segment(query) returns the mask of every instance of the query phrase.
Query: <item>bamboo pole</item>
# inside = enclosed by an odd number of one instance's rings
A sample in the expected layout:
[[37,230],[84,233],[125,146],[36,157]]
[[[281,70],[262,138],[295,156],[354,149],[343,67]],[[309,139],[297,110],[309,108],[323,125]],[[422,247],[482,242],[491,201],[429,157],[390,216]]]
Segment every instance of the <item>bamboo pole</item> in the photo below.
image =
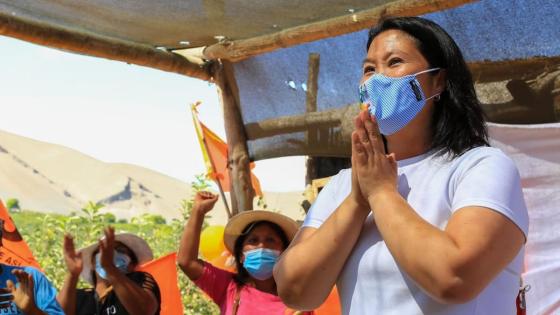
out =
[[346,34],[368,28],[376,24],[380,19],[390,16],[416,16],[452,8],[476,1],[477,0],[398,0],[384,5],[343,16],[291,28],[272,34],[263,35],[257,37],[215,44],[205,48],[203,53],[206,59],[225,59],[235,62],[257,55],[304,43]]
[[237,84],[234,76],[233,67],[230,62],[224,61],[223,63],[217,64],[213,70],[223,108],[226,135],[228,146],[228,152],[231,170],[230,175],[231,180],[232,208],[232,216],[242,211],[253,209],[253,199],[255,195],[251,180],[250,169],[250,160],[247,145],[247,140],[240,110],[240,104]]
[[0,12],[0,34],[40,45],[67,51],[139,65],[176,73],[207,81],[211,80],[211,76],[205,67],[190,62],[183,57],[173,53],[160,50],[150,46],[86,33],[73,31],[60,27],[54,27],[49,25]]

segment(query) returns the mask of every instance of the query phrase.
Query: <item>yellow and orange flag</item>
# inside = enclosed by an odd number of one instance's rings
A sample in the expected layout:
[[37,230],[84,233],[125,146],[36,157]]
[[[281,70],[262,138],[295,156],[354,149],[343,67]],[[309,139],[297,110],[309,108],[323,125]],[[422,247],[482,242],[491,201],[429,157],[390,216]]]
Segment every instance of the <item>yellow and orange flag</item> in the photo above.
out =
[[0,199],[0,219],[4,221],[4,225],[2,233],[2,246],[0,249],[0,263],[16,266],[32,266],[41,269],[39,264],[33,255],[29,247],[20,234],[2,201]]
[[[219,184],[225,192],[231,191],[230,184],[230,180],[228,168],[228,150],[227,143],[225,142],[198,119],[198,114],[197,107],[200,103],[191,104],[191,110],[194,124],[204,160],[207,170],[208,176]],[[258,178],[251,172],[251,182],[256,195],[262,197],[263,195]],[[256,166],[252,162],[249,167],[252,169]]]
[[174,252],[160,258],[146,263],[139,267],[138,270],[146,272],[152,275],[157,283],[161,294],[160,314],[183,314],[183,305],[181,299],[181,295],[178,286],[178,279],[176,263],[176,253]]

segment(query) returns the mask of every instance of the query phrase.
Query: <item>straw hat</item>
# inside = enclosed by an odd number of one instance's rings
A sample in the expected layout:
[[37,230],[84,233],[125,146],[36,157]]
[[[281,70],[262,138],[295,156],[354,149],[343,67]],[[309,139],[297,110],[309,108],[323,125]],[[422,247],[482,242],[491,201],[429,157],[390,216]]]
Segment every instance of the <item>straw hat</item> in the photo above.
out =
[[[138,266],[149,261],[153,260],[153,253],[146,241],[136,235],[129,233],[121,233],[115,235],[115,242],[120,242],[129,248],[138,258]],[[78,251],[82,253],[83,265],[83,269],[80,276],[89,283],[93,285],[93,281],[91,273],[92,268],[96,268],[92,265],[92,255],[99,245],[95,243]]]
[[298,224],[292,219],[284,215],[270,211],[258,210],[253,210],[249,211],[245,211],[231,218],[227,224],[224,231],[224,246],[233,254],[236,240],[247,226],[258,221],[267,221],[278,225],[284,232],[291,243],[298,229]]

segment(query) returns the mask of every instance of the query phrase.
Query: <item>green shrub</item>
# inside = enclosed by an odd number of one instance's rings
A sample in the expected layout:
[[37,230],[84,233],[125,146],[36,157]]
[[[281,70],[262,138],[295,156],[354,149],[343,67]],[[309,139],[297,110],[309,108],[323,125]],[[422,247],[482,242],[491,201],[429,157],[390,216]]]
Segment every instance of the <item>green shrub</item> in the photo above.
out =
[[19,204],[19,200],[15,198],[10,198],[6,200],[6,206],[7,210],[12,211],[20,211],[21,209]]

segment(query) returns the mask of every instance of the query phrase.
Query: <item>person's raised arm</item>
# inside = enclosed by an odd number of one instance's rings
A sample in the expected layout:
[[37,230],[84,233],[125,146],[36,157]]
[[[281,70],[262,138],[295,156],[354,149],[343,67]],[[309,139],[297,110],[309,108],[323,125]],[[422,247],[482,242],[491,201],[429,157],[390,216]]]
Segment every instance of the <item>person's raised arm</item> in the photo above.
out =
[[99,241],[100,257],[100,263],[107,273],[107,280],[111,283],[112,287],[120,302],[129,314],[148,315],[154,315],[158,308],[158,302],[153,292],[149,288],[144,288],[139,284],[131,280],[114,265],[114,247],[115,237],[113,228],[111,227],[105,229],[105,238]]
[[[360,191],[354,173],[352,173],[352,189],[350,194],[318,229],[309,227],[305,227],[301,229],[289,247],[281,256],[274,269],[274,277],[276,281],[279,295],[287,306],[297,309],[311,310],[319,306],[327,297],[334,285],[361,232],[363,224],[369,213],[369,208]],[[329,193],[323,189],[322,193]]]
[[67,233],[64,237],[63,253],[66,266],[68,271],[65,277],[62,289],[60,291],[57,296],[57,300],[67,315],[74,315],[76,310],[76,300],[77,292],[76,288],[80,274],[83,268],[83,263],[82,254],[76,252],[72,236]]
[[218,198],[218,196],[208,192],[198,192],[195,197],[193,207],[188,221],[183,231],[177,256],[177,262],[182,271],[193,281],[197,279],[202,275],[204,268],[203,262],[198,259],[200,236],[205,215],[213,208]]

